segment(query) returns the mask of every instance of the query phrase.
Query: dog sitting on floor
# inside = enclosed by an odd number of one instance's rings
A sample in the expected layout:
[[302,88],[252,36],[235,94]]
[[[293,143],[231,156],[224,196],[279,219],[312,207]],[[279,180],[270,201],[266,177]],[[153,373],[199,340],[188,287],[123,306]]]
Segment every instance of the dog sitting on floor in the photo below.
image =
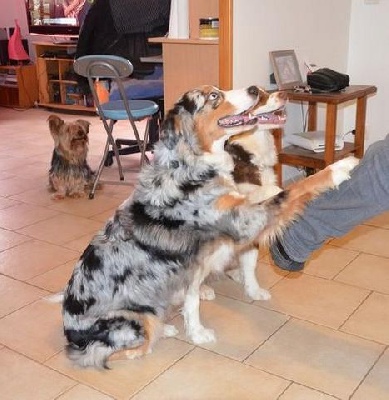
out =
[[72,198],[79,198],[85,196],[85,188],[91,185],[94,179],[94,173],[89,166],[87,160],[89,140],[88,136],[90,123],[88,121],[80,119],[70,122],[66,122],[56,115],[50,115],[48,119],[49,127],[50,132],[54,140],[54,146],[49,173],[49,189],[52,193],[52,198],[56,200],[64,199],[66,195]]
[[[154,158],[152,164],[143,167],[132,196],[119,207],[115,214],[92,240],[77,263],[63,295],[63,319],[68,357],[80,366],[105,367],[108,359],[131,358],[150,352],[155,341],[161,336],[170,336],[176,333],[175,327],[165,324],[170,307],[183,302],[183,314],[186,333],[193,342],[199,344],[215,340],[214,332],[201,324],[199,316],[199,287],[210,273],[221,272],[237,258],[245,258],[253,243],[260,236],[270,237],[278,232],[304,208],[305,204],[319,193],[334,187],[349,177],[349,173],[356,164],[356,158],[342,160],[261,203],[253,203],[239,191],[232,177],[234,166],[232,157],[224,149],[225,142],[233,135],[252,128],[263,117],[251,113],[261,100],[260,89],[255,86],[240,90],[224,91],[212,86],[204,86],[185,93],[167,114],[162,126],[161,139],[154,147]],[[243,277],[254,297],[262,294],[251,269],[243,269]]]

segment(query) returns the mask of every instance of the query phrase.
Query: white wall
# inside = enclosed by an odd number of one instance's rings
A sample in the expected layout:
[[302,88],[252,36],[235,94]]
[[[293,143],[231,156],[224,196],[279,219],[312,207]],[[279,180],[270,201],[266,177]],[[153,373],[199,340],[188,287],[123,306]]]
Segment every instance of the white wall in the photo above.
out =
[[15,25],[14,19],[17,19],[20,26],[23,38],[27,38],[28,34],[27,18],[25,8],[25,4],[24,0],[15,0],[11,1],[7,0],[0,0],[0,10],[2,10],[0,13],[0,27],[4,28],[14,27]]
[[301,72],[304,73],[303,64],[304,60],[342,71],[347,68],[349,26],[351,7],[351,0],[234,0],[234,37],[234,86],[239,87],[251,83],[253,78],[260,84],[269,85],[269,75],[271,71],[269,57],[269,51],[275,50],[294,49],[301,65]]
[[23,39],[28,39],[29,43],[29,54],[31,59],[34,60],[35,57],[34,52],[34,48],[30,45],[34,41],[51,41],[43,35],[29,35],[28,28],[27,17],[24,0],[0,0],[0,10],[3,12],[0,12],[0,27],[4,28],[15,27],[15,20],[16,18],[21,29],[21,34]]
[[[301,73],[304,78],[307,72],[303,65],[304,61],[313,62],[320,66],[328,67],[349,74],[351,84],[372,84],[378,87],[378,93],[368,99],[367,110],[366,147],[373,142],[384,137],[389,129],[389,113],[386,106],[389,93],[389,25],[388,21],[389,11],[389,0],[374,0],[379,4],[368,4],[371,0],[236,0],[234,4],[234,60],[233,81],[234,87],[242,87],[255,83],[269,88],[269,75],[272,71],[269,58],[269,51],[275,50],[294,49],[300,64]],[[355,104],[351,103],[341,108],[338,118],[338,133],[346,133],[355,127]],[[293,132],[302,131],[303,119],[300,106],[291,103],[288,107],[288,120],[285,130],[285,136]],[[324,106],[319,112],[319,128],[324,129]],[[293,176],[293,171],[287,167],[285,173],[287,178]]]
[[[363,84],[372,84],[376,86],[378,90],[376,95],[372,96],[368,99],[367,109],[366,130],[366,146],[386,136],[389,131],[389,23],[389,0],[377,0],[379,4],[365,4],[365,0],[352,0],[352,5],[350,26],[349,45],[348,71],[353,82]],[[351,113],[347,112],[345,116],[345,130],[354,125],[354,117]]]

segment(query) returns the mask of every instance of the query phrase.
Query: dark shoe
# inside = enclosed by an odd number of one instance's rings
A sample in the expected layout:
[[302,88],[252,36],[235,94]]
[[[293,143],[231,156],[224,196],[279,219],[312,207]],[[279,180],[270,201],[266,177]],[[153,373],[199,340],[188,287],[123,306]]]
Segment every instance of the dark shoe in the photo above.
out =
[[284,270],[291,271],[301,271],[304,267],[305,262],[298,262],[293,260],[288,256],[283,247],[280,241],[277,238],[270,246],[269,250],[272,258],[275,264],[280,268]]

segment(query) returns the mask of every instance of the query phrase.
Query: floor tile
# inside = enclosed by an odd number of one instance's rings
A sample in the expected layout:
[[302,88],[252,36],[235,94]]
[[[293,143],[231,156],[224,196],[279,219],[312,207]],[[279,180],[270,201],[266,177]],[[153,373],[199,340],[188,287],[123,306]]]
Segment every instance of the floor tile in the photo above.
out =
[[371,254],[382,256],[389,258],[389,230],[365,225],[360,225],[355,228],[348,234],[340,238],[332,240],[331,244],[349,249]]
[[7,209],[0,210],[0,227],[12,230],[16,230],[35,223],[41,221],[45,220],[58,214],[58,212],[47,208],[33,205],[25,204],[19,204],[14,206],[6,208]]
[[31,303],[36,300],[45,296],[49,293],[48,292],[34,287],[7,277],[0,275],[0,297],[2,300],[0,303],[0,317],[1,317],[26,305]]
[[18,310],[11,314],[0,319],[0,342],[13,350],[18,352],[41,363],[62,350],[65,342],[63,336],[63,329],[60,304],[53,304],[46,300],[42,299]]
[[71,215],[60,214],[54,217],[18,230],[18,232],[53,244],[62,244],[80,237],[88,233],[95,232],[102,227],[101,223],[84,218]]
[[22,280],[27,280],[46,272],[68,261],[78,258],[79,252],[75,251],[51,244],[42,242],[37,240],[31,240],[0,253],[0,272],[9,276]]
[[365,379],[352,398],[354,400],[365,400],[369,399],[374,400],[388,400],[389,386],[388,372],[389,370],[389,350],[386,351]]
[[101,193],[92,200],[88,199],[88,201],[84,198],[80,199],[76,199],[66,198],[64,200],[53,202],[49,207],[50,209],[59,211],[70,214],[84,217],[88,218],[94,215],[99,214],[105,211],[110,210],[118,205],[118,200],[114,198],[109,197]]
[[52,400],[66,390],[75,385],[74,381],[50,369],[8,349],[5,348],[0,351],[0,369],[8,372],[0,374],[0,378],[1,396],[2,400]]
[[20,202],[19,201],[10,199],[11,198],[0,197],[0,210],[2,210],[15,205],[20,204]]
[[163,339],[156,344],[152,354],[150,354],[140,359],[111,362],[109,365],[111,369],[102,371],[87,369],[77,369],[67,360],[62,352],[50,359],[46,364],[64,374],[77,380],[78,382],[83,383],[120,400],[128,399],[176,362],[184,356],[193,347],[188,344],[175,339]]
[[120,202],[118,198],[117,201],[117,205],[113,208],[102,213],[94,215],[90,217],[92,220],[99,221],[103,223],[105,223],[109,219],[115,215],[116,210],[121,203],[121,200]]
[[48,291],[55,293],[63,291],[70,278],[76,264],[78,260],[78,258],[57,267],[50,270],[31,279],[26,281],[31,284],[42,288]]
[[344,283],[377,291],[383,293],[389,294],[389,258],[387,258],[371,255],[361,254],[344,269],[336,278],[336,280]]
[[253,366],[309,387],[337,397],[341,399],[348,399],[363,378],[374,364],[383,350],[383,346],[372,342],[303,321],[291,320],[284,326],[247,359],[246,363]]
[[[218,295],[214,301],[202,301],[200,309],[200,317],[204,326],[214,330],[217,338],[217,342],[204,345],[202,347],[233,359],[242,361],[247,357],[261,344],[266,340],[287,321],[287,317],[281,314],[263,309]],[[190,341],[185,335],[182,315],[173,320],[173,324],[177,326],[180,332],[179,338]]]
[[279,400],[335,400],[336,398],[332,396],[323,393],[304,386],[293,383],[280,397]]
[[387,229],[389,229],[389,211],[387,211],[369,220],[364,222],[364,225],[367,225],[379,227]]
[[[11,172],[13,171],[0,171],[0,180],[7,179],[15,177],[15,175]],[[1,162],[3,161],[0,161],[0,163]],[[0,158],[1,159],[1,155]]]
[[272,298],[266,302],[256,302],[259,306],[281,312],[302,319],[330,327],[337,328],[344,322],[369,294],[367,290],[320,278],[300,273],[292,273],[275,285],[271,290]]
[[[117,207],[130,196],[137,181],[140,155],[122,157],[123,166],[129,186],[104,184],[93,199],[53,201],[48,190],[48,171],[53,148],[53,141],[48,129],[47,118],[53,111],[37,108],[20,111],[0,107],[2,143],[0,154],[0,398],[16,400],[141,400],[145,399],[214,400],[224,399],[293,400],[387,400],[389,391],[387,372],[389,368],[389,273],[389,211],[367,221],[342,238],[328,240],[307,262],[303,273],[289,273],[274,266],[267,248],[261,247],[257,273],[260,284],[271,292],[272,300],[256,302],[245,296],[243,287],[230,279],[222,279],[212,284],[216,292],[216,300],[201,303],[201,317],[206,326],[215,329],[218,341],[203,347],[193,346],[183,335],[183,321],[178,307],[170,317],[181,330],[180,337],[158,341],[152,354],[141,359],[110,363],[111,371],[80,370],[72,366],[63,354],[64,342],[60,304],[47,302],[50,296],[63,290],[69,280],[79,256],[94,235],[114,213]],[[98,168],[106,138],[102,123],[95,115],[84,115],[91,123],[88,161],[92,168]],[[117,165],[115,161],[112,166],[104,169],[103,178],[118,181]],[[118,123],[114,129],[118,136],[128,136],[128,124]],[[67,121],[79,118],[65,113],[55,112]],[[15,153],[15,138],[22,144]]]
[[[1,181],[0,190],[0,196],[9,196],[18,194],[36,187],[36,183],[30,179],[26,178],[14,177],[16,178],[5,179]],[[1,169],[1,163],[0,166]]]
[[49,206],[55,202],[55,200],[51,199],[49,190],[46,186],[45,188],[35,188],[25,191],[21,193],[10,196],[9,198],[12,199],[29,204],[44,206]]
[[93,239],[95,232],[91,232],[76,239],[64,243],[63,246],[64,247],[77,251],[81,253],[84,251],[91,241]]
[[319,250],[315,252],[306,264],[304,268],[304,273],[329,279],[333,278],[344,268],[358,256],[359,252],[354,251],[329,245],[325,245]]
[[223,357],[201,349],[196,349],[159,377],[131,400],[220,400],[250,400],[257,399],[276,400],[289,383],[285,380]]
[[[245,294],[243,284],[238,283],[233,280],[227,276],[226,276],[214,281],[210,281],[210,286],[214,288],[215,292],[233,298],[243,301],[251,303],[252,299]],[[257,279],[259,284],[262,288],[267,289],[271,291],[271,287],[289,273],[279,269],[267,263],[259,261],[257,265],[256,272]]]
[[385,295],[377,293],[373,293],[358,309],[342,327],[342,331],[352,333],[365,338],[389,345],[389,295]]
[[106,395],[85,385],[76,385],[64,394],[59,396],[57,400],[114,400],[114,398]]
[[28,237],[8,230],[2,229],[0,227],[0,251],[2,251],[8,249],[17,245],[31,240],[32,239]]

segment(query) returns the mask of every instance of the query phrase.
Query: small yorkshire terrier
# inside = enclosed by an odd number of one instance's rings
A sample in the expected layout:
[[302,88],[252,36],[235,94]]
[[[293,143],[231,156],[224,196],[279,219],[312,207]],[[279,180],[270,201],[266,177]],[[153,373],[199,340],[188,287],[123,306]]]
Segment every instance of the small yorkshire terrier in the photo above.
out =
[[94,174],[87,162],[88,147],[89,141],[89,122],[81,119],[71,122],[66,122],[56,115],[50,115],[48,119],[50,132],[54,140],[54,147],[49,174],[49,188],[53,193],[52,198],[56,200],[63,199],[67,196],[74,198],[85,197],[85,187],[93,184]]

